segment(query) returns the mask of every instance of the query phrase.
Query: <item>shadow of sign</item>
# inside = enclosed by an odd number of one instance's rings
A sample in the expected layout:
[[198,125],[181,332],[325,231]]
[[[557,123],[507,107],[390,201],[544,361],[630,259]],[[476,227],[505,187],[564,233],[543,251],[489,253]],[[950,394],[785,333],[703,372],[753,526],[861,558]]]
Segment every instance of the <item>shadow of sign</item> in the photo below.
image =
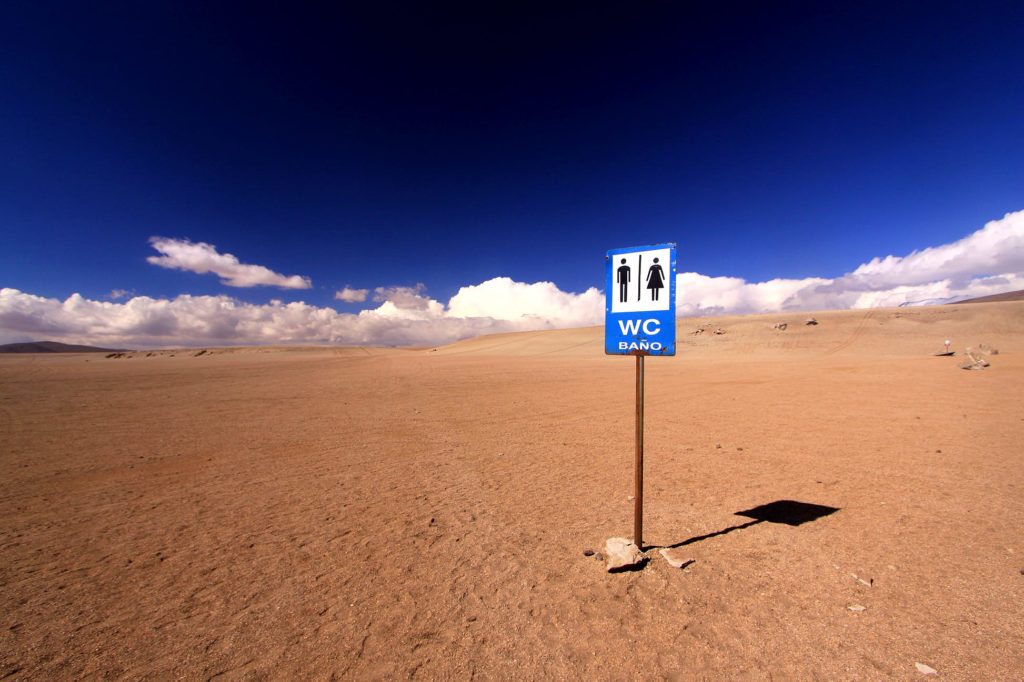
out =
[[749,518],[753,520],[717,531],[699,536],[692,537],[674,544],[663,546],[667,549],[677,548],[751,527],[765,522],[782,524],[796,527],[801,525],[835,513],[839,508],[790,500],[779,500],[735,513],[735,515]]
[[798,526],[832,514],[840,510],[833,507],[789,500],[779,500],[743,511],[736,512],[735,515],[751,518],[760,521],[783,524],[791,526]]

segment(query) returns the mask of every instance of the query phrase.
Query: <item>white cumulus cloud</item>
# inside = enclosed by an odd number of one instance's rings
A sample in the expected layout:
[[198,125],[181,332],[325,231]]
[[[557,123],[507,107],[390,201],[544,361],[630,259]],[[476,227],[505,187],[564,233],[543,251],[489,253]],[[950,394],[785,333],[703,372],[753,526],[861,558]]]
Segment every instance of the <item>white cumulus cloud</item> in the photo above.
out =
[[192,272],[200,274],[213,273],[220,277],[223,285],[244,288],[259,286],[272,286],[287,289],[308,289],[312,286],[310,278],[297,275],[288,276],[277,273],[263,266],[241,263],[237,257],[228,253],[220,254],[214,245],[201,242],[192,242],[186,239],[176,239],[160,237],[151,237],[150,242],[151,246],[163,255],[147,257],[147,262],[161,267]]
[[355,289],[347,286],[336,292],[334,298],[348,303],[357,303],[366,301],[369,293],[368,289]]
[[961,284],[982,275],[991,275],[1024,271],[1024,211],[1018,211],[998,220],[991,221],[975,232],[955,242],[921,250],[902,257],[890,255],[883,258],[876,258],[860,266],[837,282],[840,286],[875,290],[932,283],[941,280],[947,280],[955,284]]
[[597,323],[602,319],[604,308],[604,295],[594,287],[581,294],[563,292],[551,282],[522,283],[506,277],[497,277],[477,285],[463,287],[449,300],[448,311],[450,316],[463,318],[486,317],[502,320],[532,319],[560,326],[583,326]]

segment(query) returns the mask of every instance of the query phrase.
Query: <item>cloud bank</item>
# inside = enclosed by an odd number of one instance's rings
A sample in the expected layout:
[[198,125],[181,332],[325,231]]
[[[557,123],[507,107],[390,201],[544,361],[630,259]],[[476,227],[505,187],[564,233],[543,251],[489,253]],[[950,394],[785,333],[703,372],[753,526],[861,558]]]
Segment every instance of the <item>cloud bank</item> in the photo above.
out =
[[213,273],[219,276],[222,284],[233,287],[246,288],[258,286],[271,286],[287,289],[309,289],[312,285],[310,278],[297,275],[287,276],[275,272],[263,266],[241,263],[237,257],[229,253],[222,254],[217,251],[215,246],[206,243],[160,237],[151,237],[150,242],[151,246],[163,255],[147,257],[147,262],[161,267],[192,272],[199,274]]
[[[581,293],[564,292],[551,282],[526,283],[498,277],[462,288],[446,303],[430,298],[423,284],[410,287],[378,287],[371,293],[376,307],[352,314],[300,302],[251,304],[226,296],[180,296],[169,300],[136,295],[126,300],[89,300],[76,293],[62,301],[7,288],[0,289],[0,342],[46,339],[132,347],[250,344],[436,345],[483,334],[593,325],[603,322],[604,293],[593,287]],[[677,275],[677,308],[680,315],[742,313],[890,306],[913,302],[979,296],[1024,289],[1024,213],[1012,213],[955,242],[899,256],[872,259],[839,278],[776,279],[760,283],[688,272]],[[231,286],[269,285],[308,289],[308,278],[283,276],[262,267],[240,264],[231,254],[219,254],[208,244],[154,238],[153,245],[165,255],[149,259],[162,266],[218,274]],[[365,303],[371,292],[347,287],[334,295],[338,300]]]
[[1018,211],[986,224],[983,228],[955,242],[912,252],[906,256],[877,257],[839,278],[777,279],[754,283],[731,277],[712,277],[692,272],[677,274],[677,309],[680,315],[699,315],[898,306],[921,301],[967,298],[1024,289],[1024,211]]
[[75,293],[64,301],[37,296],[10,288],[0,289],[0,343],[31,338],[75,339],[98,345],[111,344],[134,347],[253,344],[436,345],[483,334],[559,328],[573,324],[598,324],[603,313],[603,296],[594,288],[580,295],[562,292],[550,283],[521,284],[506,278],[497,278],[473,287],[464,287],[451,299],[472,307],[474,315],[465,314],[427,296],[423,287],[380,287],[374,293],[379,307],[355,313],[340,313],[332,308],[276,301],[260,305],[246,303],[227,296],[179,296],[171,300],[137,296],[123,303],[89,300]]

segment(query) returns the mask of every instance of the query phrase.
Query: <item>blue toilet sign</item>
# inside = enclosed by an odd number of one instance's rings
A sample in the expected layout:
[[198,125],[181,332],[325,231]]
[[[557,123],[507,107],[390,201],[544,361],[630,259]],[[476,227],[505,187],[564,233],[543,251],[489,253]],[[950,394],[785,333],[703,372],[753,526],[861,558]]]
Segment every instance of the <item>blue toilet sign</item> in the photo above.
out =
[[608,250],[606,258],[606,301],[605,354],[675,356],[676,336],[675,300],[676,292],[676,244],[661,244],[649,246],[632,247]]

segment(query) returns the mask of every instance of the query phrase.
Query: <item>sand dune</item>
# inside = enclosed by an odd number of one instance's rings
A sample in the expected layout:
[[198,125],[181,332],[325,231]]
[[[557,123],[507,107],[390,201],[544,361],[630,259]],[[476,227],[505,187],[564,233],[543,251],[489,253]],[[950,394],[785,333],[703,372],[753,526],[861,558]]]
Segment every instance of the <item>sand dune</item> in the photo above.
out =
[[[805,314],[680,320],[680,356],[647,362],[647,540],[695,559],[685,570],[673,569],[655,552],[644,571],[612,575],[583,550],[599,550],[607,537],[632,533],[633,362],[602,355],[601,328],[490,336],[435,349],[221,349],[133,353],[129,359],[80,355],[0,357],[0,671],[16,679],[139,678],[445,678],[918,679],[917,661],[929,665],[945,679],[1017,679],[1024,668],[1024,542],[1024,410],[1024,301],[924,308],[816,313],[819,326],[804,327]],[[956,358],[932,357],[947,337],[957,349],[985,342],[1001,351],[982,372],[961,371]],[[750,516],[751,510],[795,503],[838,510],[797,525]],[[726,333],[691,334],[701,324]]]

